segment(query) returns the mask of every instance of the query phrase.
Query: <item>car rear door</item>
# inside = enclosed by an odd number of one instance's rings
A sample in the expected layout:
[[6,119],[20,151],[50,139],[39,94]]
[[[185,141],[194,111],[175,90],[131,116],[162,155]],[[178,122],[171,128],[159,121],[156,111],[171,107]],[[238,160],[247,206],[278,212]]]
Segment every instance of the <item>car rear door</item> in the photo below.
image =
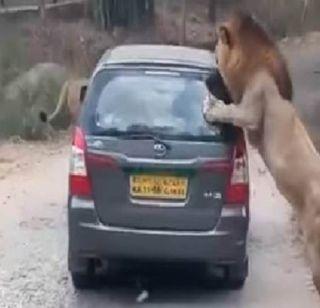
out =
[[218,222],[224,201],[224,193],[229,177],[232,145],[225,143],[178,141],[165,142],[170,146],[163,158],[156,157],[159,144],[151,140],[119,140],[115,138],[89,137],[87,141],[88,146],[87,165],[92,184],[94,202],[100,221],[104,224],[131,228],[199,231],[212,230]]
[[[233,142],[222,126],[217,126],[215,131],[209,130],[204,122],[201,111],[201,106],[206,90],[204,78],[208,72],[187,72],[173,71],[172,67],[167,71],[154,68],[142,70],[132,68],[128,71],[104,71],[89,88],[82,120],[87,136],[87,152],[86,157],[88,172],[92,183],[93,197],[99,219],[103,224],[130,228],[193,231],[203,231],[212,230],[218,222],[224,202],[225,189],[230,176]],[[150,128],[149,136],[134,138],[113,132],[130,132],[129,128],[138,127],[141,123]],[[150,138],[153,134],[162,138]]]

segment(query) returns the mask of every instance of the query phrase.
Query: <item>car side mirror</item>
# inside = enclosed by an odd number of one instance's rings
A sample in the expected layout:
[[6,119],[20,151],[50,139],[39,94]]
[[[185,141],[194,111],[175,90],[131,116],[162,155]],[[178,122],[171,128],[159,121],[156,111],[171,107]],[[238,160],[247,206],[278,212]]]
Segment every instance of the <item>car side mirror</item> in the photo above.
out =
[[223,101],[227,104],[230,104],[232,101],[230,94],[227,88],[221,75],[217,69],[216,71],[212,72],[205,82],[208,90],[213,95],[218,99]]
[[82,104],[84,100],[86,95],[88,85],[87,87],[87,85],[83,85],[82,87],[81,85],[80,92],[80,104]]

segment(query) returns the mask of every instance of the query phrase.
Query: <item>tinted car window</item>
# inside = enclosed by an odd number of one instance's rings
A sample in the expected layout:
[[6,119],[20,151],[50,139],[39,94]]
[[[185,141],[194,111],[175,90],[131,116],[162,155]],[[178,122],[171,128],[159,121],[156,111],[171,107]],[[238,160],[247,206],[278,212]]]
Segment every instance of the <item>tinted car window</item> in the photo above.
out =
[[202,102],[207,92],[206,81],[208,74],[195,73],[165,72],[153,70],[104,70],[97,74],[88,93],[87,102],[90,107],[90,130],[93,134],[98,133],[112,134],[134,131],[143,131],[155,133],[168,138],[211,139],[220,138],[223,134],[222,126],[217,125],[215,130],[209,129],[202,116]]

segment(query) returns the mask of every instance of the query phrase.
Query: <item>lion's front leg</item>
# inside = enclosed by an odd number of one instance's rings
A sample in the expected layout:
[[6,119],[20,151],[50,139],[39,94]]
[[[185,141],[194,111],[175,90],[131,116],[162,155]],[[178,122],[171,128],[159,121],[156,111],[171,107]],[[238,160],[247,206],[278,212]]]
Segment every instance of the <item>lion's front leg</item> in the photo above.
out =
[[218,101],[213,105],[212,105],[205,110],[203,114],[206,121],[211,124],[217,122],[229,123],[233,123],[234,121],[234,116],[233,105],[227,105],[220,101]]
[[213,98],[209,96],[204,103],[203,115],[206,121],[210,124],[217,122],[228,123],[240,127],[247,129],[254,130],[258,128],[260,116],[260,112],[255,108],[249,108],[252,107],[242,103],[238,105],[232,104],[227,105],[221,101]]

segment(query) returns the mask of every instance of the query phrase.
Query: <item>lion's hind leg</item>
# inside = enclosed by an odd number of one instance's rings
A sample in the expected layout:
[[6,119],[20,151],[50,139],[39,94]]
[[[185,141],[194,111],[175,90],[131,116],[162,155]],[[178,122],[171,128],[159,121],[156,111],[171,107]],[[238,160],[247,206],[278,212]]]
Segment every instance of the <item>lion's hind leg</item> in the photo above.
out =
[[305,205],[302,210],[303,219],[302,220],[302,229],[305,237],[307,257],[309,262],[312,273],[314,285],[320,294],[320,181],[318,186],[316,185],[317,189],[313,188],[311,192],[306,197],[306,201]]

